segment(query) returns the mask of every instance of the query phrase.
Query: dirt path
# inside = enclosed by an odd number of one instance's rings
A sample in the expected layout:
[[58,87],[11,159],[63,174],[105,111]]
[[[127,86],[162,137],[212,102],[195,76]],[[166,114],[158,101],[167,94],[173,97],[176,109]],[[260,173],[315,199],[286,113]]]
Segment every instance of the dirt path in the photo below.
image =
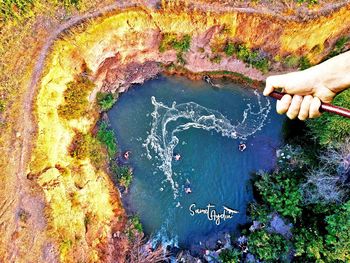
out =
[[[36,63],[31,78],[30,84],[26,92],[23,104],[23,114],[19,120],[22,125],[21,140],[22,138],[21,146],[22,144],[18,168],[16,175],[16,179],[18,186],[18,201],[16,205],[18,211],[23,208],[31,217],[30,236],[29,240],[33,242],[26,244],[33,246],[39,235],[42,235],[46,227],[46,220],[44,214],[45,202],[41,196],[33,195],[31,187],[26,176],[26,166],[30,158],[30,153],[32,145],[31,139],[32,140],[36,129],[32,113],[34,99],[37,89],[45,64],[46,58],[55,40],[68,29],[89,19],[95,18],[125,6],[125,5],[119,3],[115,3],[92,13],[73,17],[68,21],[60,26],[53,32],[51,34],[42,48],[36,60]],[[9,262],[17,262],[21,247],[16,242],[12,242],[9,245]],[[45,262],[56,262],[56,255],[48,255],[54,253],[54,251],[49,243],[44,246],[43,251]],[[21,228],[20,219],[17,215],[16,218],[16,230],[13,232],[19,232]],[[29,246],[27,249],[31,249]]]

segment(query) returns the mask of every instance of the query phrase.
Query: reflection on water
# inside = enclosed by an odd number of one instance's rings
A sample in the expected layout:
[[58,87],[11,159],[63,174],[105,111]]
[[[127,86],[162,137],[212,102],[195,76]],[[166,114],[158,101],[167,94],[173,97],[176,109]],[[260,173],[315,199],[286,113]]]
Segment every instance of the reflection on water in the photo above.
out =
[[[132,89],[121,97],[109,114],[112,126],[115,130],[120,148],[131,151],[131,163],[134,168],[134,179],[127,201],[129,208],[140,215],[146,233],[153,235],[155,240],[172,245],[194,247],[211,235],[216,235],[224,231],[235,231],[238,225],[246,222],[245,212],[247,203],[252,199],[249,183],[250,173],[259,169],[270,169],[274,162],[275,149],[280,142],[282,118],[270,110],[273,105],[268,99],[261,97],[254,91],[229,82],[222,83],[223,88],[218,90],[203,82],[195,82],[176,77],[161,77]],[[238,150],[239,143],[243,143],[248,147],[242,152]],[[176,153],[182,155],[178,161],[173,158]],[[191,211],[190,207],[196,207],[198,214]],[[190,188],[191,194],[184,193]],[[219,218],[219,225],[217,220],[210,220]]]

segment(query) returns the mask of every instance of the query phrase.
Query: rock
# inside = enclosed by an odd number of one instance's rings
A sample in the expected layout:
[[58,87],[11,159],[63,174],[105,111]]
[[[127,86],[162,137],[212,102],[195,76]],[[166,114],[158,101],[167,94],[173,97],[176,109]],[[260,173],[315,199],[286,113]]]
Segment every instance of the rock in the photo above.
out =
[[277,214],[274,214],[270,222],[270,226],[268,227],[268,231],[271,232],[280,234],[286,238],[286,239],[290,239],[292,236],[291,230],[292,226],[292,224],[286,224],[282,218]]

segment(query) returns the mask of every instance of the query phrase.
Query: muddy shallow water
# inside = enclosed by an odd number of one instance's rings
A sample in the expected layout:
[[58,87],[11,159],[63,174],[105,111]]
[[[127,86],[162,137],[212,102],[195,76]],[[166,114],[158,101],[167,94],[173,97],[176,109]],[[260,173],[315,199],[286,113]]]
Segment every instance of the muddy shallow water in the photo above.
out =
[[[252,171],[272,169],[275,161],[275,151],[281,141],[281,132],[283,117],[276,114],[274,110],[274,101],[261,96],[249,88],[227,81],[220,81],[220,88],[214,88],[203,81],[191,81],[181,77],[169,77],[161,76],[155,79],[134,87],[120,97],[113,109],[107,114],[116,133],[120,151],[131,150],[131,156],[128,162],[134,169],[134,179],[125,202],[128,210],[139,214],[146,234],[152,235],[154,239],[166,243],[194,249],[201,246],[209,237],[214,238],[226,231],[236,232],[239,225],[246,223],[246,206],[253,198],[249,179]],[[239,144],[246,145],[244,152],[239,150]],[[181,156],[180,161],[175,159],[176,153]]]

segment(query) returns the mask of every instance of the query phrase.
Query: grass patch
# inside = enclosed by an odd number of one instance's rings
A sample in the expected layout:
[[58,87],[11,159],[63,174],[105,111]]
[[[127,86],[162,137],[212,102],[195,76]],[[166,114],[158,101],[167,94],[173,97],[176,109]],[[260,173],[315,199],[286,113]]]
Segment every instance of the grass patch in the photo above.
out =
[[86,77],[81,75],[76,80],[71,82],[67,84],[67,87],[63,94],[64,96],[64,103],[58,107],[58,113],[61,118],[68,120],[76,119],[80,118],[86,114],[89,107],[89,103],[88,98],[90,92],[95,86],[93,82]]

